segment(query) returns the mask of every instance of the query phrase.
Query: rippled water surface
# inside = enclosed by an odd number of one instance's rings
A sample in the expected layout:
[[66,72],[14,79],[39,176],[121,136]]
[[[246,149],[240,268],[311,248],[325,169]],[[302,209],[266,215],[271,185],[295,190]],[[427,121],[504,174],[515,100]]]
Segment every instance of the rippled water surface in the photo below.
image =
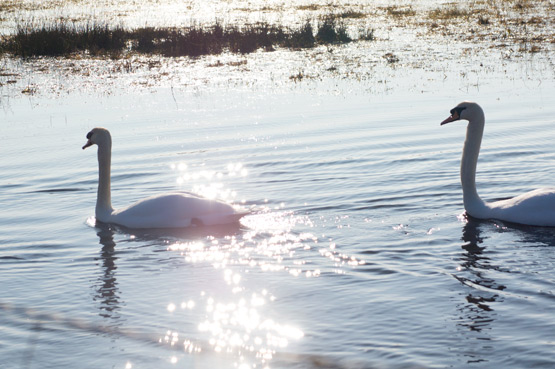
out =
[[[488,200],[507,198],[535,188],[555,186],[555,86],[551,53],[512,59],[495,50],[482,50],[466,60],[458,48],[445,45],[431,61],[403,48],[395,52],[403,59],[393,66],[382,60],[388,44],[378,41],[326,50],[256,54],[234,65],[225,54],[215,69],[212,56],[189,63],[159,60],[161,80],[150,80],[140,70],[133,74],[97,75],[94,68],[113,61],[73,61],[71,67],[91,70],[84,78],[68,72],[35,73],[37,60],[21,64],[16,84],[2,79],[0,122],[0,368],[463,368],[555,368],[555,230],[465,218],[458,175],[466,124],[438,125],[458,102],[469,98],[482,104],[487,120],[477,178],[479,195]],[[238,226],[138,231],[94,223],[98,168],[95,147],[82,151],[86,133],[95,126],[108,127],[113,137],[112,202],[118,208],[155,193],[180,190],[221,198],[253,210]],[[34,84],[38,94],[13,93],[27,78]],[[174,68],[171,78],[161,70]],[[295,72],[307,78],[287,78]]]
[[[1,352],[3,368],[55,367],[149,368],[154,367],[244,368],[337,367],[549,367],[553,366],[555,233],[552,229],[526,228],[496,222],[464,219],[458,173],[465,124],[438,126],[463,93],[394,94],[378,96],[362,93],[332,93],[313,88],[292,86],[285,92],[220,91],[201,93],[165,90],[104,96],[14,100],[3,114],[0,253]],[[511,196],[532,188],[554,184],[553,89],[497,96],[488,91],[472,93],[484,106],[488,119],[477,180],[483,197],[490,199]],[[113,137],[113,202],[117,208],[149,194],[183,189],[215,195],[253,208],[254,214],[245,218],[239,227],[166,231],[137,231],[93,224],[97,176],[96,149],[81,150],[88,129],[98,125],[110,127]]]

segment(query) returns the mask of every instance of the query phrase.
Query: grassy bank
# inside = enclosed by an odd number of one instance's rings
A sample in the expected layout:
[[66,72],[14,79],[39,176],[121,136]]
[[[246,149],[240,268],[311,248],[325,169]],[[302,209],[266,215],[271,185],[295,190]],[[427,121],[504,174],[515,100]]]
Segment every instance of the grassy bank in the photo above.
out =
[[[49,56],[68,56],[75,53],[85,52],[94,55],[106,55],[117,57],[126,52],[134,52],[148,54],[159,54],[172,57],[185,56],[197,56],[222,53],[227,51],[235,53],[250,53],[260,49],[271,51],[276,47],[297,48],[310,48],[320,44],[347,43],[354,40],[348,35],[345,25],[334,16],[327,16],[321,20],[315,29],[310,21],[296,29],[262,23],[241,26],[224,26],[218,23],[211,26],[197,26],[185,28],[159,28],[145,27],[131,30],[95,23],[84,25],[67,22],[58,22],[39,26],[31,25],[20,25],[14,35],[0,40],[0,53],[6,53],[20,57]],[[366,30],[359,35],[360,39],[369,40],[373,39],[373,30]]]

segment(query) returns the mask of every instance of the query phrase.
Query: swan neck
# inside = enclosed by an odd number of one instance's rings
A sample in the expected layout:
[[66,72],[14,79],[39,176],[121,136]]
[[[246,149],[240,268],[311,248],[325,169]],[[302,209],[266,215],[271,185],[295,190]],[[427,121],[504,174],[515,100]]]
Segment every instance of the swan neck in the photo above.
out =
[[113,210],[111,203],[111,178],[110,180],[111,172],[111,141],[107,145],[99,145],[98,150],[99,177],[96,210],[96,218],[102,221],[105,221],[107,216],[111,214]]
[[478,212],[485,207],[485,204],[478,194],[476,188],[476,171],[478,158],[483,135],[485,119],[483,112],[480,112],[473,117],[469,121],[467,128],[466,140],[465,140],[461,162],[460,174],[463,193],[463,197],[465,209],[473,216],[479,216]]

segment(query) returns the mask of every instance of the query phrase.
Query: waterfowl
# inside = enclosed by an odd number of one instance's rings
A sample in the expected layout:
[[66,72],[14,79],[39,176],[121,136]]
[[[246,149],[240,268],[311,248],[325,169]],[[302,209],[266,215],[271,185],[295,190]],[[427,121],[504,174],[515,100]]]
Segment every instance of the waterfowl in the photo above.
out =
[[475,180],[477,163],[484,130],[485,118],[483,110],[477,103],[465,101],[459,104],[450,111],[450,116],[440,124],[443,125],[460,120],[468,120],[466,139],[464,143],[460,169],[460,176],[463,193],[463,200],[466,213],[475,218],[484,219],[493,219],[527,225],[538,226],[555,226],[555,188],[538,189],[512,198],[493,202],[484,202],[477,193]]
[[101,222],[115,224],[130,228],[180,228],[195,225],[204,225],[208,226],[226,224],[237,222],[249,212],[236,209],[231,205],[221,201],[205,198],[195,194],[185,192],[165,193],[152,196],[139,201],[127,207],[119,209],[113,209],[111,202],[111,156],[112,140],[109,130],[102,128],[94,128],[86,136],[88,142],[81,148],[86,148],[96,144],[98,148],[98,158],[99,176],[97,197],[95,213],[96,219]]

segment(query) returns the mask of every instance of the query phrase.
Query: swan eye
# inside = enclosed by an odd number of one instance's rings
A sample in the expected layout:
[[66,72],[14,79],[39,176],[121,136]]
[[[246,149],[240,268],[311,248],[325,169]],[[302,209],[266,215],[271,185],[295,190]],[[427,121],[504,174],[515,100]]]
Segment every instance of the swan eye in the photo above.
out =
[[91,138],[93,134],[93,133],[91,130],[86,136],[87,139],[91,139]]
[[457,118],[455,119],[460,119],[461,112],[467,108],[465,107],[456,107],[450,110],[451,117],[452,116]]

